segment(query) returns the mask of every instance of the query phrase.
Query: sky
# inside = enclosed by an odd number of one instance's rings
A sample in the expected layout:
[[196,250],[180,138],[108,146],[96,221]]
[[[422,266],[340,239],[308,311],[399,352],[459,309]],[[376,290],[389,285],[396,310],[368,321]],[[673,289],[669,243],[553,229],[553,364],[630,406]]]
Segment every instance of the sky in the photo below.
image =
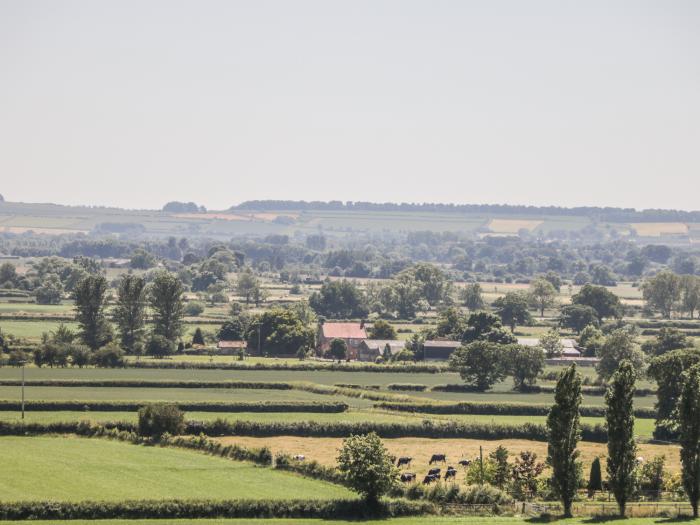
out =
[[81,0],[0,0],[0,194],[11,201],[159,208],[169,200],[193,201],[216,210],[250,199],[279,199],[414,202],[495,203],[572,206],[589,205],[698,210],[700,183],[700,3],[696,0],[481,0],[246,0]]

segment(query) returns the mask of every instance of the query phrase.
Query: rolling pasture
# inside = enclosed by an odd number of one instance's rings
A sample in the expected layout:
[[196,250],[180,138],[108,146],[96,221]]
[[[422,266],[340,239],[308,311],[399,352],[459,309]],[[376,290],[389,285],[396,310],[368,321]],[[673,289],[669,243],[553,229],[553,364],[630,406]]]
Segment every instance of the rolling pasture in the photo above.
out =
[[351,493],[339,486],[241,462],[236,462],[191,451],[168,448],[137,446],[109,440],[59,437],[0,437],[0,447],[3,451],[3,475],[0,479],[0,501],[52,500],[58,501],[109,500],[180,498],[223,499],[237,498],[260,499],[286,499],[290,498],[325,499],[349,497]]

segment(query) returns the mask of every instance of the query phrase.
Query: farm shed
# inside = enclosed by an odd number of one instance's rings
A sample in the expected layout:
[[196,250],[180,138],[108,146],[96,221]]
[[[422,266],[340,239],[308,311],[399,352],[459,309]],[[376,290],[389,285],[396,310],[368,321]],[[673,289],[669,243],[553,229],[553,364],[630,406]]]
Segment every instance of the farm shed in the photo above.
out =
[[449,340],[426,340],[423,345],[424,351],[424,360],[447,360],[456,349],[461,346],[461,342]]
[[[575,340],[568,338],[562,338],[560,341],[563,347],[561,357],[568,358],[577,358],[581,357],[581,351],[579,350]],[[531,346],[529,347],[539,346],[540,342],[539,338],[517,338],[517,343],[524,346]]]
[[388,346],[389,351],[392,356],[397,354],[405,348],[405,341],[399,340],[376,340],[368,339],[361,342],[358,351],[358,361],[375,361],[377,357],[384,355],[385,350]]

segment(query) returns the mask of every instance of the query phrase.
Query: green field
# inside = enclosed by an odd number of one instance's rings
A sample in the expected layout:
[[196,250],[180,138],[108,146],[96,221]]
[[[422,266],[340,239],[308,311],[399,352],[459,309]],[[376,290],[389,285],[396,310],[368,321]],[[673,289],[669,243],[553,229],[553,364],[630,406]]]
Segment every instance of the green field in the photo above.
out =
[[[351,410],[343,413],[251,412],[222,413],[218,412],[186,412],[186,419],[201,421],[211,421],[217,419],[263,422],[290,422],[311,421],[324,423],[335,422],[411,423],[419,423],[425,420],[430,420],[436,423],[454,421],[475,423],[513,425],[531,423],[545,425],[547,416],[469,415],[437,415],[409,414],[369,410]],[[89,420],[95,422],[118,421],[137,422],[137,412],[63,411],[26,411],[24,420],[29,423],[42,423]],[[639,439],[651,439],[654,428],[654,419],[635,419],[635,433]],[[0,411],[0,421],[21,421],[21,413],[13,411]],[[604,418],[582,417],[581,422],[588,425],[604,424]]]
[[292,498],[315,499],[348,498],[351,493],[339,486],[241,462],[236,462],[191,451],[178,449],[140,446],[102,439],[39,437],[1,437],[0,448],[3,452],[3,474],[0,478],[0,501],[54,500],[61,501],[183,498],[202,499],[286,499]]

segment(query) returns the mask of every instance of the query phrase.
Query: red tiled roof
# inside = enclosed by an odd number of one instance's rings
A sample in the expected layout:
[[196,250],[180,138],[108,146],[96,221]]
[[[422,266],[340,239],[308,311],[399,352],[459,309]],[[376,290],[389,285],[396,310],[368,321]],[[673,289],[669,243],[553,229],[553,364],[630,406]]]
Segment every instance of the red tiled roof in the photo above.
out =
[[217,348],[221,349],[224,348],[245,348],[247,345],[246,341],[228,341],[222,340],[217,343]]
[[365,328],[361,326],[359,322],[325,322],[321,329],[323,337],[328,338],[355,339],[367,339],[367,334]]

